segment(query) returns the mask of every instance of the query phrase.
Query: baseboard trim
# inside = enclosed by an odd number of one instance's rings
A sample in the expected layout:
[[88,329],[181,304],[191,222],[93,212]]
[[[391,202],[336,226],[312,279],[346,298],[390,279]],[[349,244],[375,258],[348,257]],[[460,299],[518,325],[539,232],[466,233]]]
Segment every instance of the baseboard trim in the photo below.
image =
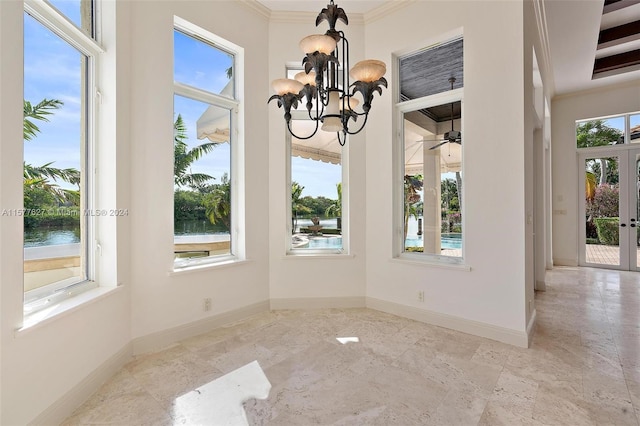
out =
[[90,373],[69,391],[37,416],[29,425],[47,425],[60,424],[67,418],[102,386],[106,382],[122,368],[132,357],[132,344],[128,343],[116,353]]
[[335,308],[362,308],[366,307],[366,297],[333,297],[311,298],[288,298],[270,299],[270,306],[271,310],[298,309],[312,309]]
[[554,258],[553,261],[553,266],[563,266],[574,267],[578,266],[578,261],[575,259],[562,259]]
[[232,322],[244,319],[252,315],[268,311],[269,309],[269,300],[260,302],[237,309],[232,311],[226,312],[186,324],[150,334],[133,339],[132,346],[134,355],[156,351],[165,348],[170,345],[180,341],[209,331]]
[[462,318],[427,310],[420,309],[374,298],[366,297],[366,307],[373,309],[430,324],[447,328],[521,347],[528,347],[528,342],[529,338],[525,330],[521,331],[514,330],[472,320]]

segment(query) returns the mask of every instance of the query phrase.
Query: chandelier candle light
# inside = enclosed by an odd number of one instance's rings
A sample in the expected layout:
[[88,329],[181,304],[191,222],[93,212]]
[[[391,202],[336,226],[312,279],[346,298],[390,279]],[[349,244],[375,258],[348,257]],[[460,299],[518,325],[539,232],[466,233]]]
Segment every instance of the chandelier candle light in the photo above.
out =
[[[376,60],[366,60],[358,62],[349,72],[349,45],[343,31],[334,29],[338,19],[348,26],[348,19],[343,9],[339,7],[331,0],[330,4],[320,12],[316,20],[316,26],[326,20],[330,27],[325,34],[310,35],[300,40],[300,47],[305,54],[303,61],[304,71],[295,75],[295,79],[277,79],[272,82],[272,86],[276,93],[267,102],[278,99],[278,107],[283,107],[288,131],[298,139],[308,139],[314,136],[319,128],[324,131],[337,133],[339,143],[343,146],[346,141],[346,134],[358,134],[365,127],[375,91],[382,95],[382,86],[387,87],[387,81],[383,76],[386,71],[386,63]],[[310,119],[315,121],[315,130],[304,138],[294,134],[291,127],[291,108],[295,108],[306,97],[306,107]],[[358,92],[363,96],[362,112],[355,111],[360,101],[353,96]],[[365,117],[357,131],[348,127],[356,122],[359,116]],[[350,84],[350,76],[355,81]],[[338,86],[341,81],[343,88]]]

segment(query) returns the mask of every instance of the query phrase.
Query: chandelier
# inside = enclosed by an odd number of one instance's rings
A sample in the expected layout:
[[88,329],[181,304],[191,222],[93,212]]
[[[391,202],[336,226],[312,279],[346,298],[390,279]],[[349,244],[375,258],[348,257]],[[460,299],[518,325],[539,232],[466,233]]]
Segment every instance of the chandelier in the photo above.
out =
[[[383,76],[386,71],[386,63],[376,60],[364,60],[356,63],[349,72],[349,43],[343,32],[335,29],[338,19],[348,26],[347,14],[332,1],[321,11],[316,19],[316,26],[326,20],[330,26],[325,34],[316,34],[307,36],[300,41],[300,47],[305,54],[303,61],[304,71],[297,73],[294,79],[276,79],[271,84],[276,93],[268,99],[268,103],[277,98],[278,107],[283,108],[288,131],[298,139],[308,139],[314,136],[319,129],[328,132],[336,132],[340,145],[345,146],[346,136],[360,133],[366,124],[374,92],[382,93],[382,86],[387,87],[387,81]],[[315,129],[309,136],[299,136],[294,133],[291,126],[291,108],[295,108],[306,97],[306,107],[310,119],[315,121]],[[360,101],[353,96],[359,92],[362,97],[362,112],[355,111]],[[357,121],[363,116],[358,126]],[[350,78],[354,80],[352,84]]]

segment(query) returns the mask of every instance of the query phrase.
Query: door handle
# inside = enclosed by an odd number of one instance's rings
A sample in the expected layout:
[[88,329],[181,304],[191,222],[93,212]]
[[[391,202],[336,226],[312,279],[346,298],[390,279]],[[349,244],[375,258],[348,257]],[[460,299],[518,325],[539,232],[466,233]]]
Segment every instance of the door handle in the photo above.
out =
[[620,226],[621,227],[626,227],[626,224],[625,223],[621,223]]

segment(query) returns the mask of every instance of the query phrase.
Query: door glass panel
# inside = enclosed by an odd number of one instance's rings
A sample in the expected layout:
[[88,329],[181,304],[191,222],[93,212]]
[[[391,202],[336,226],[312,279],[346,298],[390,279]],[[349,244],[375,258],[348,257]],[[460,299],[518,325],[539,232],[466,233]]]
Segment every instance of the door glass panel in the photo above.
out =
[[585,263],[616,266],[620,265],[620,248],[619,195],[619,157],[608,157],[606,158],[587,158],[584,163],[585,173],[585,208],[586,224],[584,238],[586,244],[585,251]]
[[633,163],[634,165],[632,171],[634,178],[635,186],[633,186],[635,195],[630,202],[635,215],[636,216],[631,218],[632,225],[635,225],[635,232],[632,231],[632,236],[630,241],[632,268],[634,259],[635,259],[635,269],[640,268],[640,227],[638,227],[638,220],[640,217],[640,154],[635,154],[632,158],[634,159]]

